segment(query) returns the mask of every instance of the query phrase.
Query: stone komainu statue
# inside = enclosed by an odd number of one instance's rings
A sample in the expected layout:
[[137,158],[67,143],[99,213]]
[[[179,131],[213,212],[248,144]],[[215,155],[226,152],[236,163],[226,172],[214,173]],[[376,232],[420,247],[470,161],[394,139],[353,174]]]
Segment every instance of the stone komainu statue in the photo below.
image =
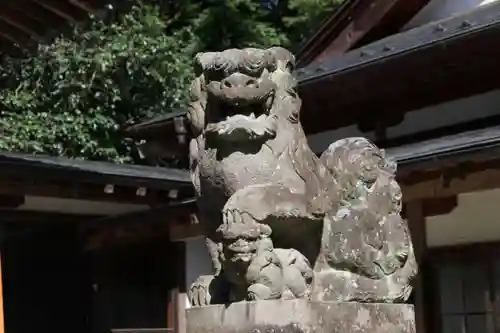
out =
[[291,298],[305,298],[321,301],[397,302],[407,300],[411,290],[410,281],[416,273],[416,264],[407,223],[400,217],[401,193],[395,178],[396,166],[384,156],[384,152],[364,138],[350,138],[336,141],[318,158],[310,149],[299,120],[301,101],[297,94],[297,83],[293,76],[294,56],[283,48],[276,47],[265,50],[249,48],[203,53],[196,55],[197,76],[192,85],[192,101],[188,114],[194,136],[190,144],[190,169],[194,186],[198,196],[199,219],[205,233],[214,268],[214,275],[200,277],[190,288],[190,298],[193,306],[249,300]]

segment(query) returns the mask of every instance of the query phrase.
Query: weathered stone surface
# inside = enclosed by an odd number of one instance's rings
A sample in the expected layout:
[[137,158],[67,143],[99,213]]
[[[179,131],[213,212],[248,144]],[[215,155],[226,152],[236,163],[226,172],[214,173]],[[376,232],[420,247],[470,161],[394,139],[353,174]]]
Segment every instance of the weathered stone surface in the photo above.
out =
[[187,310],[187,333],[328,333],[415,333],[414,311],[412,305],[402,304],[370,303],[359,303],[313,302],[305,300],[272,300],[270,301],[246,302],[234,303],[228,306],[220,305],[197,307]]
[[309,147],[300,122],[301,101],[297,93],[297,83],[293,75],[294,56],[284,48],[274,47],[266,50],[250,48],[203,53],[196,56],[197,76],[192,85],[192,101],[188,114],[194,136],[190,143],[190,171],[198,198],[199,220],[204,229],[214,268],[214,275],[201,277],[190,288],[190,299],[193,306],[245,301],[294,298],[318,301],[389,303],[406,301],[411,291],[410,279],[416,275],[416,264],[407,224],[401,217],[401,191],[395,179],[396,164],[387,158],[382,150],[365,138],[346,138],[333,143],[319,158]]

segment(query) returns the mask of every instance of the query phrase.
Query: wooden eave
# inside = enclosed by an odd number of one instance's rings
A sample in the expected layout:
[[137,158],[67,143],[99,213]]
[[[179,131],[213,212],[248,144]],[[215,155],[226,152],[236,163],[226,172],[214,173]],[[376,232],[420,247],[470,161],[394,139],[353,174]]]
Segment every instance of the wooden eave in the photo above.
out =
[[500,150],[500,125],[486,128],[470,131],[398,147],[387,149],[387,154],[398,163],[398,177],[404,193],[404,201],[408,201],[435,198],[443,198],[452,197],[462,193],[500,188],[500,159],[498,158]]
[[500,126],[494,126],[477,130],[469,131],[457,134],[410,144],[398,147],[388,148],[387,153],[391,158],[397,161],[399,170],[398,176],[405,177],[413,172],[425,172],[429,170],[437,170],[465,162],[477,163],[496,158],[495,156],[500,152]]
[[303,100],[301,118],[306,133],[311,134],[355,124],[366,130],[394,125],[402,121],[406,112],[456,99],[486,92],[500,87],[500,77],[497,73],[497,64],[500,54],[500,48],[496,46],[500,33],[500,2],[455,17],[430,24],[386,38],[360,48],[298,70],[299,93]]
[[[164,135],[167,133],[177,133],[174,122],[176,118],[182,118],[184,121],[186,117],[186,111],[174,111],[163,115],[145,120],[145,121],[135,124],[123,128],[123,134],[124,136],[138,140],[156,138],[160,138],[164,140],[173,139],[172,135]],[[187,134],[187,127],[185,134]]]
[[27,196],[27,195],[115,202],[157,205],[162,205],[169,202],[178,201],[194,195],[188,171],[184,170],[173,169],[134,165],[121,165],[110,163],[70,159],[61,157],[39,156],[18,153],[0,152],[0,194],[10,196]]
[[320,61],[329,57],[343,53],[362,44],[394,34],[426,4],[429,0],[346,0],[323,22],[315,33],[301,46],[296,54],[298,67],[306,66],[313,62]]
[[0,2],[0,48],[2,52],[17,55],[20,49],[33,49],[40,42],[53,35],[55,31],[59,31],[70,25],[83,21],[87,18],[89,13],[93,13],[102,8],[103,3],[96,0],[9,0]]

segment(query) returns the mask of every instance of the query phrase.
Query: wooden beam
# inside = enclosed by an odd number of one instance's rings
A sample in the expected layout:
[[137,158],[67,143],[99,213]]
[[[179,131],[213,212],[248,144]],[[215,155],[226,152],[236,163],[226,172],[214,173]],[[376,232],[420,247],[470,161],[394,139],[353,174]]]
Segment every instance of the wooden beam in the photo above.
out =
[[458,205],[458,200],[457,195],[448,197],[424,199],[422,202],[424,215],[426,216],[432,216],[448,214],[452,212]]
[[75,182],[57,181],[44,180],[43,182],[28,182],[27,180],[12,178],[14,177],[0,177],[0,194],[7,195],[18,196],[25,195],[84,200],[110,202],[145,204],[165,204],[172,200],[168,197],[168,191],[157,191],[149,190],[143,195],[138,195],[137,188],[133,187],[113,186],[113,191],[109,193],[107,185],[91,183],[78,183],[76,179]]
[[438,198],[451,197],[463,193],[473,192],[500,188],[500,169],[496,167],[492,167],[470,172],[464,170],[464,174],[459,174],[453,175],[453,172],[447,175],[445,171],[437,177],[420,181],[412,184],[401,184],[404,202],[419,200],[429,198]]
[[399,0],[379,0],[377,1],[372,1],[369,7],[364,7],[357,13],[352,13],[352,19],[349,23],[339,34],[330,45],[328,45],[314,61],[320,61],[345,52],[347,51],[370,31]]

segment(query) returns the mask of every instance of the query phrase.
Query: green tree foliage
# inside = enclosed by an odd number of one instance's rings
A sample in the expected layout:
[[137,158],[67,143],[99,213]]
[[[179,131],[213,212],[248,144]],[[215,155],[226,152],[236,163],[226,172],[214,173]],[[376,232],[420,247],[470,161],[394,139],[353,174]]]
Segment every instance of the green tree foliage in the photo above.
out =
[[194,53],[205,50],[218,50],[231,47],[283,45],[289,47],[300,42],[308,32],[340,0],[311,0],[265,1],[243,0],[182,1],[178,2],[157,0],[144,3],[137,2],[104,18],[90,17],[86,25],[74,27],[71,33],[63,35],[46,44],[39,45],[36,53],[22,58],[5,58],[0,69],[0,126],[2,130],[0,149],[123,162],[131,162],[132,143],[122,137],[119,129],[128,122],[133,122],[185,107],[188,86],[192,78],[191,64]]
[[283,16],[283,21],[286,27],[287,34],[291,45],[299,45],[304,42],[323,20],[337,8],[344,0],[289,0],[286,5],[286,16]]

